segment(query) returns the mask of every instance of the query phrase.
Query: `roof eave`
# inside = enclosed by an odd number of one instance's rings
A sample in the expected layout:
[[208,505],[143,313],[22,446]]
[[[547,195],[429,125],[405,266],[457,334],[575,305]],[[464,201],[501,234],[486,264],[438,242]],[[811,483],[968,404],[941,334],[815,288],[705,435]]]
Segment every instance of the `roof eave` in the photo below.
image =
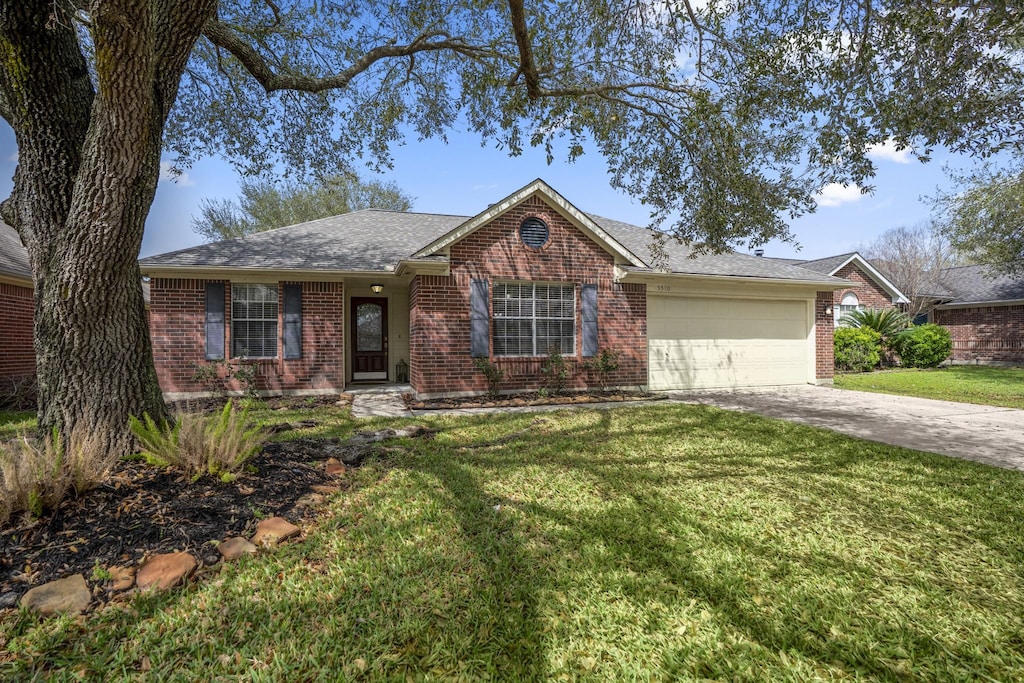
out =
[[288,281],[299,280],[310,280],[314,281],[333,280],[346,277],[367,277],[394,276],[398,274],[393,266],[372,270],[352,270],[272,268],[195,265],[152,265],[139,263],[142,275],[154,278],[171,277],[175,278],[192,277],[203,279],[229,279],[233,276],[266,276]]
[[897,287],[886,278],[862,256],[856,252],[829,273],[833,275],[850,263],[855,261],[866,270],[868,271],[869,275],[891,295],[893,304],[907,304],[911,301]]
[[957,301],[940,304],[935,306],[935,308],[945,310],[950,309],[989,306],[999,306],[1024,305],[1024,298],[1016,299],[1001,299],[989,300],[967,301]]
[[813,280],[778,278],[759,276],[708,274],[673,272],[621,269],[616,269],[616,280],[620,282],[647,283],[657,284],[666,280],[708,280],[724,282],[744,282],[793,286],[812,287],[820,289],[838,290],[851,286],[852,282],[839,278],[829,276],[828,280]]

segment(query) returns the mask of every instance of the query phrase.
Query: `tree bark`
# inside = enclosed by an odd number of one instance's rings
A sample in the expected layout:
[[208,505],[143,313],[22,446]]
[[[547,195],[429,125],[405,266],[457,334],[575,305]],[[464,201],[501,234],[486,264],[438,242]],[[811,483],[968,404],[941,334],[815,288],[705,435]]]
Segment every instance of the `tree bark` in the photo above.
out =
[[205,21],[214,14],[215,0],[156,0],[149,2],[106,0],[93,4],[90,16],[98,92],[93,89],[72,17],[50,0],[11,1],[0,3],[0,111],[11,124],[18,141],[19,161],[13,194],[0,208],[3,218],[18,230],[28,250],[35,287],[35,338],[39,387],[38,425],[43,434],[56,427],[67,436],[76,426],[106,437],[106,447],[123,454],[132,446],[127,416],[148,413],[159,421],[167,416],[153,362],[137,257],[159,176],[162,133],[189,53]]

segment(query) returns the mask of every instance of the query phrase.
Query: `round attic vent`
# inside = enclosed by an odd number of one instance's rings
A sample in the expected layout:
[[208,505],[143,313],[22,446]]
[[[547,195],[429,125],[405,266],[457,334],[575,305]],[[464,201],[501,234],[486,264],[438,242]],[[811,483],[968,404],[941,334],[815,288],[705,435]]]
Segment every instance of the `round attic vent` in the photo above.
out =
[[541,219],[537,217],[528,217],[521,223],[519,231],[522,242],[526,245],[532,248],[539,248],[543,246],[548,242],[549,236],[549,229],[547,224]]

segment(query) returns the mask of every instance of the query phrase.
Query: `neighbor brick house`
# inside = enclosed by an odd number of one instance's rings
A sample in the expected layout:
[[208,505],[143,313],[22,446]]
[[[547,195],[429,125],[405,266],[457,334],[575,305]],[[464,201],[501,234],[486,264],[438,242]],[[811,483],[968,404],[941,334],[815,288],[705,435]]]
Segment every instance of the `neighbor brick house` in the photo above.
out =
[[0,221],[0,317],[4,324],[3,333],[0,337],[0,382],[15,382],[35,376],[35,357],[33,341],[33,313],[34,309],[32,277],[27,252],[15,229]]
[[488,387],[475,359],[484,358],[506,372],[502,390],[536,389],[548,381],[540,369],[553,350],[561,354],[569,368],[568,386],[579,388],[595,381],[588,366],[606,349],[618,354],[619,368],[610,378],[612,385],[660,389],[830,382],[832,375],[832,292],[852,285],[846,280],[764,258],[729,253],[691,258],[685,246],[670,240],[660,261],[653,231],[582,212],[539,179],[473,217],[366,210],[141,259],[142,272],[150,278],[150,320],[155,362],[162,389],[172,398],[204,391],[195,369],[211,364],[255,364],[260,391],[295,393],[327,392],[372,382],[408,383],[420,397],[480,393]]
[[953,342],[953,363],[1001,363],[1024,364],[1024,277],[993,273],[986,266],[972,265],[943,269],[938,280],[938,291],[932,296],[936,303],[929,315],[929,320],[944,326],[950,330]]
[[850,284],[833,292],[832,297],[835,324],[839,325],[843,315],[854,310],[889,308],[896,308],[909,303],[909,299],[868,260],[857,252],[853,252],[812,260],[788,259],[772,259],[845,280]]

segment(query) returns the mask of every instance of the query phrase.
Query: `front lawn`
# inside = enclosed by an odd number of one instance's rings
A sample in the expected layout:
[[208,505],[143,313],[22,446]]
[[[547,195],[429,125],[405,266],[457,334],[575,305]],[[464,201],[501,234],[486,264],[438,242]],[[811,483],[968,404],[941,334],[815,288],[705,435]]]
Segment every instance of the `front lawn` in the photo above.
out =
[[1024,478],[1017,472],[850,439],[828,431],[707,407],[674,404],[612,410],[435,418],[435,438],[395,441],[378,460],[350,472],[352,490],[336,494],[304,542],[225,567],[184,590],[113,603],[84,618],[63,617],[47,621],[20,612],[0,623],[0,680],[43,677],[121,680],[657,680],[1019,680],[1024,678]]
[[1008,368],[981,366],[953,366],[926,370],[906,369],[860,374],[836,375],[835,386],[840,388],[969,403],[1024,409],[1024,368]]

